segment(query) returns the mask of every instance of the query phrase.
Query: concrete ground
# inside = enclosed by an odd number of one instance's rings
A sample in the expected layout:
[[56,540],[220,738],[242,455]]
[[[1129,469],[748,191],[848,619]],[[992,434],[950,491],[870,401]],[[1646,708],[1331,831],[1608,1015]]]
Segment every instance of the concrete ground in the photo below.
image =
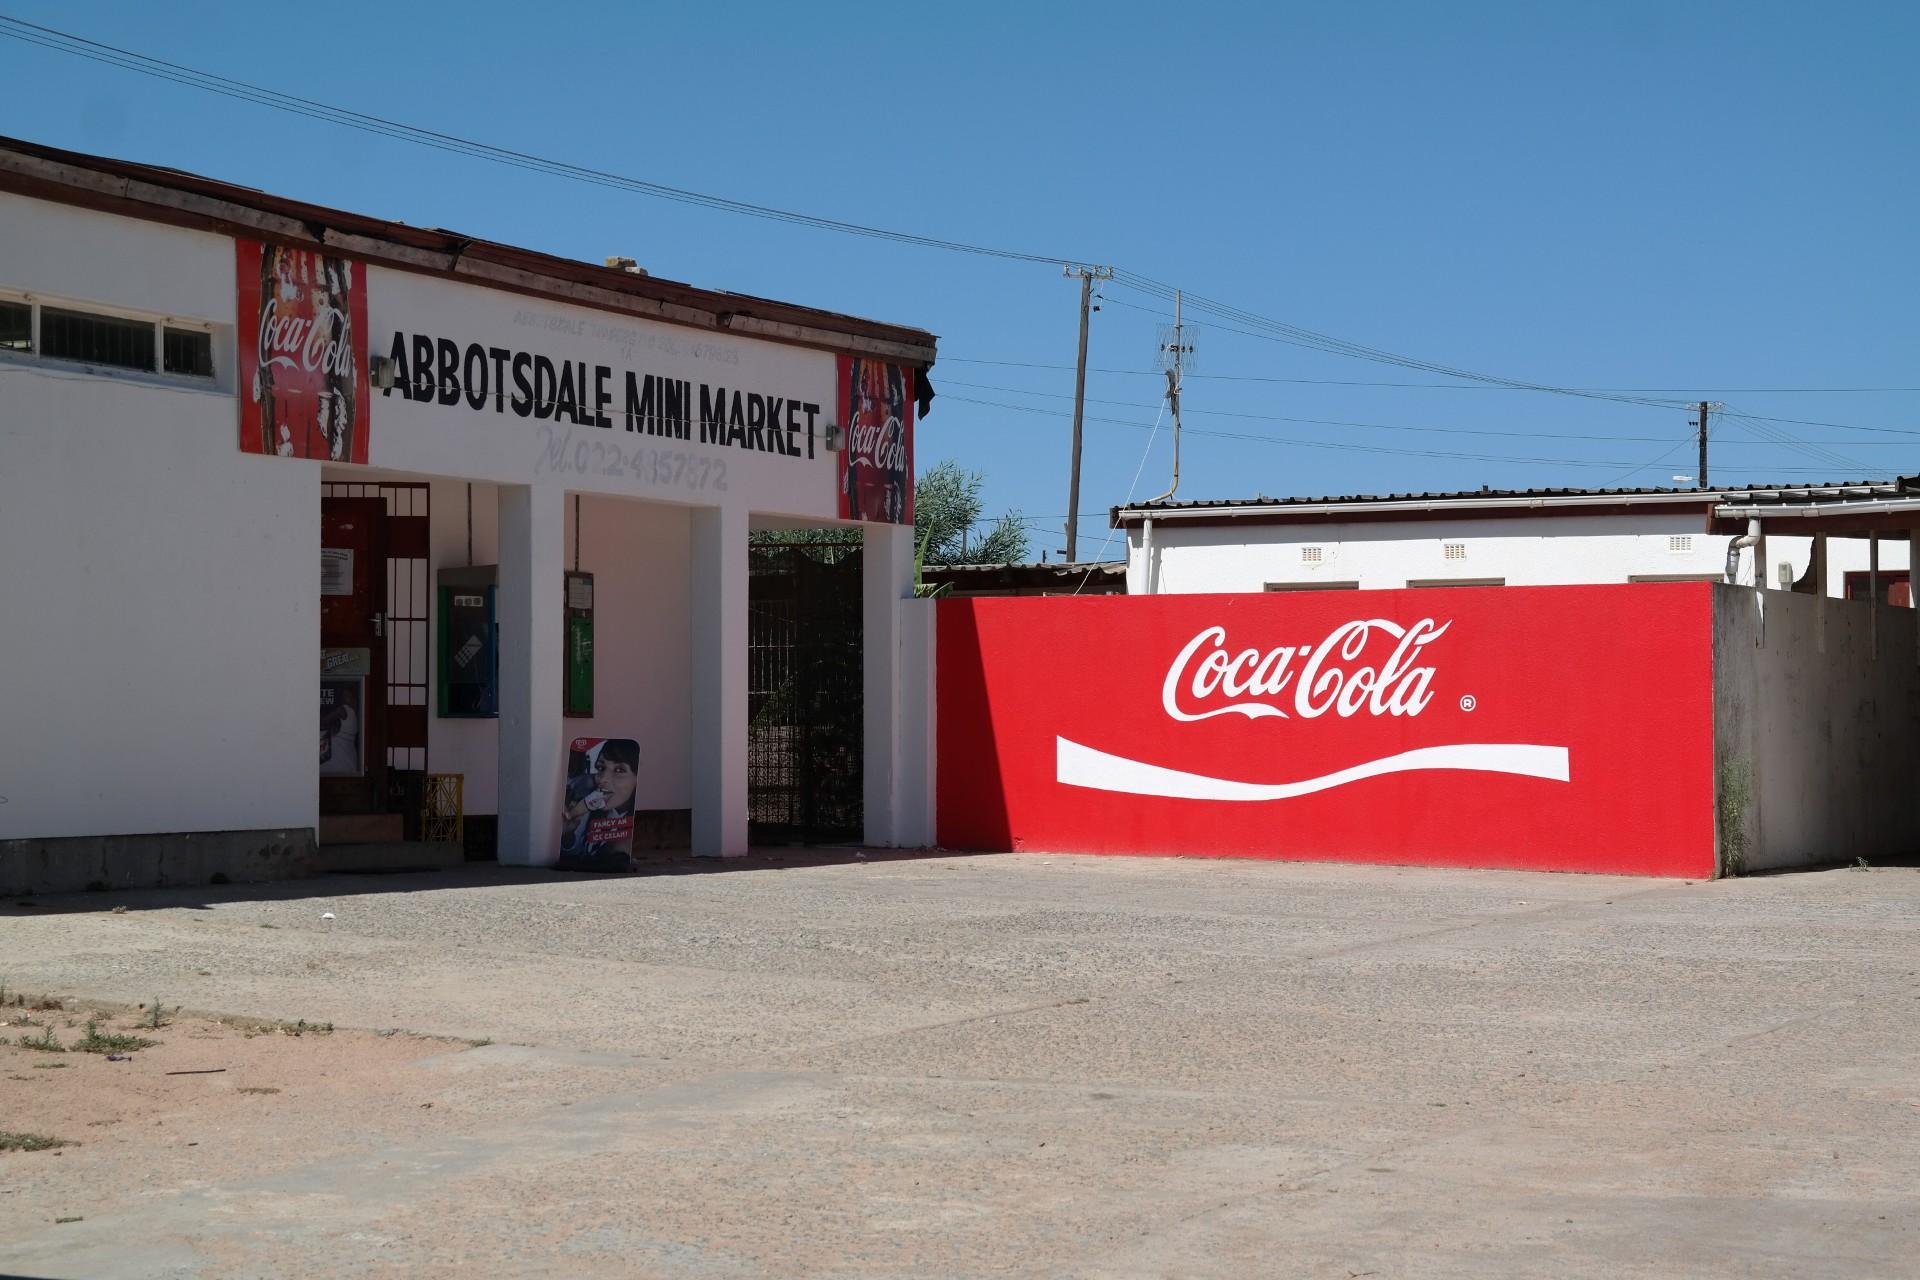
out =
[[[0,1272],[53,1277],[500,1275],[808,1277],[1913,1276],[1920,1251],[1920,871],[1877,867],[1701,884],[1510,873],[1024,855],[772,865],[603,879],[492,871],[50,899],[0,913],[0,976],[14,988],[246,1015],[495,1041],[480,1048],[387,1037],[374,1071],[325,1037],[278,1044],[272,1113],[186,1103],[186,1076],[145,1098],[156,1125],[104,1127],[67,1151],[0,1154]],[[35,1080],[0,1080],[0,1129],[30,1128]]]

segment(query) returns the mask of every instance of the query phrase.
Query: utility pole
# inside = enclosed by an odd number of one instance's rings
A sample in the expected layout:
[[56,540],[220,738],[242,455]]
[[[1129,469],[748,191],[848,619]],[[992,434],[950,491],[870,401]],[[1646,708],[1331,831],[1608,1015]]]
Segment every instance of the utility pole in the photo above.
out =
[[1709,487],[1708,472],[1708,436],[1709,402],[1703,401],[1698,403],[1698,463],[1697,488],[1704,491]]
[[1092,289],[1094,281],[1112,278],[1112,267],[1067,265],[1062,274],[1068,278],[1078,277],[1080,283],[1079,332],[1072,434],[1065,558],[1068,563],[1077,563],[1077,531],[1083,432],[1083,416]]

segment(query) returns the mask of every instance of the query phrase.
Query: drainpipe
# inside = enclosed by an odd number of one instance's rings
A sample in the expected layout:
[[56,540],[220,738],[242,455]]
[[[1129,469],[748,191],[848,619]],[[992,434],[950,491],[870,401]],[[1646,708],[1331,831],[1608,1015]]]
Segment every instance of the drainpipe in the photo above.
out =
[[1152,549],[1153,519],[1149,516],[1143,520],[1142,551],[1142,578],[1143,589],[1142,594],[1149,595],[1153,594],[1153,566]]
[[[1749,519],[1748,532],[1729,540],[1724,578],[1728,585],[1737,585],[1737,573],[1741,549],[1758,544],[1761,539],[1762,521],[1758,516]],[[1763,567],[1759,563],[1756,552],[1755,568],[1756,586],[1765,588]]]

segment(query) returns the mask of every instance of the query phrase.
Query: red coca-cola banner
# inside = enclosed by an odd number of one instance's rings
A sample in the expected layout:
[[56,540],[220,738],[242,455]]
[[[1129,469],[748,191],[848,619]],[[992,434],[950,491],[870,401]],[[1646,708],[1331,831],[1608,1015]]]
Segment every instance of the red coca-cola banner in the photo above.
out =
[[938,835],[941,845],[970,849],[1311,859],[1707,877],[1714,871],[1711,597],[1707,583],[1244,595],[946,600],[938,603]]
[[367,365],[367,305],[365,267],[349,259],[246,240],[237,240],[240,448],[247,452],[358,463],[367,462],[370,389]]
[[838,356],[838,409],[845,436],[839,456],[839,516],[844,519],[909,524],[913,521],[913,457],[914,373],[901,366],[864,357]]

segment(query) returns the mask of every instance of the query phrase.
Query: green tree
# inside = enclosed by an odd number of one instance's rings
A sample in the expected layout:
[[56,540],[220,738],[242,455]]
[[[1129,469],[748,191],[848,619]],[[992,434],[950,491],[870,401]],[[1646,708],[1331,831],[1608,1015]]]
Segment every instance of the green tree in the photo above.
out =
[[[1023,561],[1029,553],[1029,540],[1019,512],[1009,511],[989,523],[981,521],[983,476],[977,472],[967,472],[951,459],[936,464],[919,477],[914,490],[915,547],[925,547],[925,564],[1012,563]],[[860,545],[859,529],[837,527],[754,532],[750,539],[755,545],[794,544],[823,549],[818,554],[832,559],[836,550]]]
[[1023,561],[1029,553],[1028,535],[1018,512],[1009,511],[988,523],[981,521],[983,476],[979,473],[965,471],[955,460],[942,460],[922,474],[916,482],[914,504],[916,546],[925,546],[925,564],[1008,563]]

